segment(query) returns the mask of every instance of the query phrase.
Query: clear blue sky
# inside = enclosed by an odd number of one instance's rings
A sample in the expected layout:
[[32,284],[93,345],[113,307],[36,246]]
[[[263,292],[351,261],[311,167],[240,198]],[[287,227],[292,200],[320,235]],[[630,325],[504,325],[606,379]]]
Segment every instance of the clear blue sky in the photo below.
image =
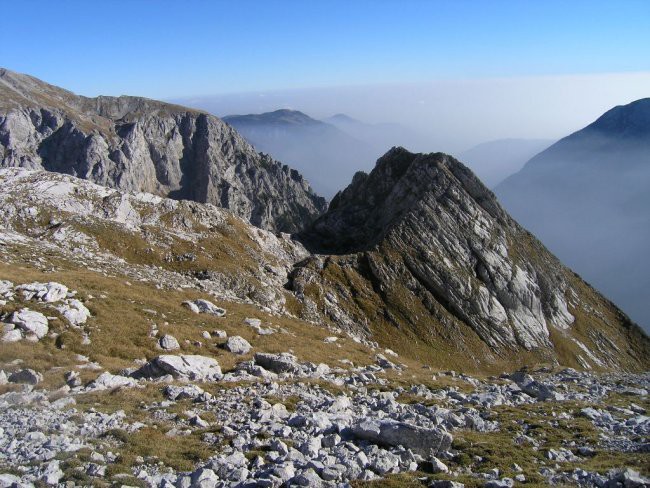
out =
[[161,1],[127,0],[44,1],[16,0],[1,1],[0,66],[27,73],[85,95],[110,94],[131,94],[162,98],[229,92],[337,85],[419,81],[437,79],[504,77],[561,74],[642,71],[650,70],[650,0],[573,1],[567,0],[469,1],[465,0],[417,1],[360,0],[242,1]]

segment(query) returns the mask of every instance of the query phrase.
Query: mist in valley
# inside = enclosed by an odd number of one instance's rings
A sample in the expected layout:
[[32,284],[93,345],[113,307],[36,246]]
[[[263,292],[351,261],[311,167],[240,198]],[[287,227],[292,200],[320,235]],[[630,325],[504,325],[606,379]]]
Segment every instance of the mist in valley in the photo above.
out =
[[650,308],[647,301],[650,290],[650,261],[647,256],[650,245],[650,112],[650,99],[644,99],[627,106],[613,109],[592,124],[560,141],[528,162],[522,171],[508,178],[494,189],[498,198],[515,219],[531,231],[556,255],[583,278],[622,308],[630,317],[648,330],[650,329]]

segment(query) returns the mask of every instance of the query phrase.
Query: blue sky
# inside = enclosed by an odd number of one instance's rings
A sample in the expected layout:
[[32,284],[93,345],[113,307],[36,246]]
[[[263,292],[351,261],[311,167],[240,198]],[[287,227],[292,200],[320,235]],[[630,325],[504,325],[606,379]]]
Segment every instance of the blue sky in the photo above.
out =
[[384,0],[362,1],[154,1],[134,0],[38,1],[3,1],[0,34],[0,65],[21,72],[25,72],[82,94],[130,94],[161,98],[248,91],[468,78],[472,79],[569,74],[650,71],[650,1],[498,1],[390,1]]

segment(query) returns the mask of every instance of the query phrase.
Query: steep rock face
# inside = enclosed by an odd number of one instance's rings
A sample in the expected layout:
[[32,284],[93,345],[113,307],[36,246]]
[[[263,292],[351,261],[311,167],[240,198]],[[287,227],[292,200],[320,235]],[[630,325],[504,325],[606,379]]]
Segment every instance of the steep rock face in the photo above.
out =
[[0,167],[21,167],[66,173],[121,190],[148,192],[173,198],[209,203],[226,208],[255,225],[269,230],[291,232],[302,228],[326,209],[326,201],[315,194],[299,173],[265,155],[258,153],[233,129],[215,117],[195,110],[137,97],[80,97],[31,77],[0,69]]
[[[341,255],[327,258],[314,257],[294,270],[292,287],[309,296],[310,284],[318,283],[322,290],[333,288],[319,303],[337,319],[356,323],[371,310],[397,329],[430,330],[437,329],[436,335],[455,336],[470,349],[473,334],[499,356],[508,351],[535,351],[554,361],[559,359],[558,345],[574,350],[573,361],[590,363],[579,351],[586,340],[604,363],[616,364],[620,348],[607,342],[613,337],[624,338],[633,330],[647,348],[647,338],[619,311],[566,268],[533,237],[508,216],[488,189],[461,163],[444,154],[413,154],[401,148],[394,148],[379,160],[371,174],[358,173],[349,187],[334,197],[327,213],[318,219],[300,238],[314,251]],[[342,272],[347,283],[356,283],[356,292],[335,291]]]

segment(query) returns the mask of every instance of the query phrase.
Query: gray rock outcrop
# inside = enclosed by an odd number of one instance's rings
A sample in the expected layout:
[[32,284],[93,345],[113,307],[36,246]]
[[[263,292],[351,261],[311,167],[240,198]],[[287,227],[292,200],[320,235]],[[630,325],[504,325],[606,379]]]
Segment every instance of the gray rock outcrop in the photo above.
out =
[[132,374],[136,378],[157,378],[170,375],[174,378],[181,379],[199,381],[219,381],[223,376],[219,363],[215,360],[209,357],[198,355],[160,355],[149,362]]
[[34,336],[37,340],[45,337],[49,330],[47,317],[41,313],[24,308],[23,309],[12,313],[9,318],[9,322],[15,326],[15,330],[20,330],[23,337]]
[[21,167],[67,173],[102,185],[133,192],[148,192],[177,199],[209,203],[226,208],[255,225],[269,230],[290,232],[299,230],[325,210],[327,201],[315,194],[299,173],[263,154],[259,153],[232,128],[218,118],[204,112],[139,97],[108,97],[86,98],[50,85],[32,77],[0,68],[0,167]]

